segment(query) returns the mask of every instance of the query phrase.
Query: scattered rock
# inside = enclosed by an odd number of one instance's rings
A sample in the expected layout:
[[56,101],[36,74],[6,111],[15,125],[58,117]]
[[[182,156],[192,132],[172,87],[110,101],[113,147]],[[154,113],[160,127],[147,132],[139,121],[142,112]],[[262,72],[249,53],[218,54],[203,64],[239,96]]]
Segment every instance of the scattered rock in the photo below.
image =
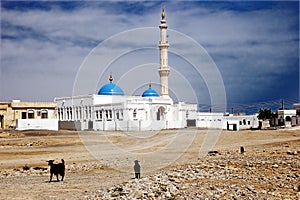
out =
[[213,156],[220,154],[219,152],[214,150],[215,151],[208,151],[208,155]]
[[[300,185],[297,183],[300,164],[292,156],[282,156],[287,152],[273,149],[267,152],[255,151],[249,151],[249,154],[245,154],[241,157],[239,152],[228,153],[221,155],[216,151],[209,152],[208,156],[193,163],[175,167],[143,178],[138,181],[134,180],[129,180],[129,182],[123,184],[123,191],[119,192],[118,186],[107,192],[100,192],[99,197],[103,199],[108,199],[112,198],[117,199],[207,199],[243,199],[246,197],[250,199],[294,199],[290,197],[295,195],[295,190],[300,196]],[[269,152],[277,152],[271,156]],[[274,170],[280,167],[281,170]],[[292,187],[294,193],[291,194]],[[212,155],[220,155],[216,157]]]
[[277,168],[280,167],[276,164],[272,165],[273,168]]

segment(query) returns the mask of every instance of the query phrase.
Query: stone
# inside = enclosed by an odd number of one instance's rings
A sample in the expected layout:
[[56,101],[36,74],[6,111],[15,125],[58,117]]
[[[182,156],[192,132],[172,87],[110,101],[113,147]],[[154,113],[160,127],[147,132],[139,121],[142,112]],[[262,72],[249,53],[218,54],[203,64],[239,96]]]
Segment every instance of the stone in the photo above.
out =
[[276,164],[272,165],[273,168],[277,168],[280,167]]
[[148,192],[147,197],[154,198],[155,196],[156,195],[152,192],[150,193],[149,194]]
[[180,183],[181,181],[177,178],[169,178],[169,180],[176,183]]
[[288,150],[286,153],[289,155],[292,155],[292,151]]
[[171,198],[171,193],[167,191],[166,193],[165,191],[165,197],[170,198]]
[[296,184],[293,189],[297,192],[300,192],[300,185],[297,186]]

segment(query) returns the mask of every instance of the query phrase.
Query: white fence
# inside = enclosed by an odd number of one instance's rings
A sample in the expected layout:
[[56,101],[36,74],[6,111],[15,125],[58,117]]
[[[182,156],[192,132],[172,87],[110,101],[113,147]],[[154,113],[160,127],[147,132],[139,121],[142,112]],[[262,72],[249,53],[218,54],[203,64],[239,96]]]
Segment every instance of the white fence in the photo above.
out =
[[58,128],[58,119],[17,119],[16,129],[19,130],[56,130],[57,132]]

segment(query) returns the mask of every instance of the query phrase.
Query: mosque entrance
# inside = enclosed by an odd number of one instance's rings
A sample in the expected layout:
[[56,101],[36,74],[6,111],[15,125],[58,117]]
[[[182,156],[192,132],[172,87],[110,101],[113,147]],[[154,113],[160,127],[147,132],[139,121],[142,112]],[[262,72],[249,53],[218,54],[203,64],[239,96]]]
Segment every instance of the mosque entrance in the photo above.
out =
[[164,115],[165,111],[165,108],[163,107],[159,107],[157,114],[157,120],[159,121],[160,120],[164,120],[165,119],[165,115],[164,117],[165,113]]
[[88,130],[93,130],[93,121],[88,121]]

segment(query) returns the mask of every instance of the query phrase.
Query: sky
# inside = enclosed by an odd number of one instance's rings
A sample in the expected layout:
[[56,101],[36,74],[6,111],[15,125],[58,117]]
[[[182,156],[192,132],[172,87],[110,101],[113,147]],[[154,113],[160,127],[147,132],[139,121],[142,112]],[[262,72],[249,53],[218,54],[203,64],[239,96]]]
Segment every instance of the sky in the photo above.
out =
[[[85,89],[77,94],[97,93],[102,85],[108,83],[109,74],[114,75],[114,80],[124,91],[126,95],[140,95],[152,83],[152,87],[159,92],[159,79],[157,70],[159,65],[159,55],[158,44],[162,5],[164,5],[168,27],[169,53],[169,64],[171,68],[169,83],[170,92],[175,101],[198,103],[200,110],[204,111],[215,106],[218,91],[215,87],[224,88],[228,110],[234,108],[236,112],[245,112],[245,108],[255,111],[259,107],[276,108],[281,106],[280,100],[284,98],[286,106],[291,108],[292,103],[299,103],[299,1],[229,1],[164,1],[31,1],[1,1],[1,44],[0,101],[10,101],[14,99],[25,101],[53,101],[54,97],[74,96],[78,82]],[[88,63],[93,70],[85,70]]]

